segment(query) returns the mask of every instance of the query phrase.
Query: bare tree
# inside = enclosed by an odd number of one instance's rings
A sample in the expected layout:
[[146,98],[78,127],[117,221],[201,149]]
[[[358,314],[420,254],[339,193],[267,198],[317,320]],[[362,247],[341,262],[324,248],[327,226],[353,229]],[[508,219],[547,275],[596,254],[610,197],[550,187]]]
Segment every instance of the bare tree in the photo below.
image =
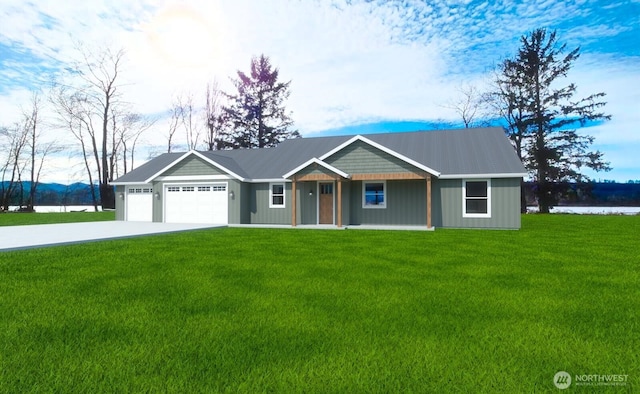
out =
[[214,79],[213,81],[207,84],[206,92],[205,117],[206,115],[207,133],[205,142],[207,150],[211,151],[215,149],[218,132],[222,129],[224,122],[224,118],[222,112],[222,100],[224,96],[223,92],[219,88],[218,82]]
[[198,116],[198,111],[194,103],[194,97],[192,93],[189,93],[185,96],[178,96],[178,102],[182,109],[181,114],[181,122],[186,134],[187,149],[191,150],[196,149],[199,141],[201,130],[201,125],[197,118]]
[[15,123],[12,127],[8,128],[7,127],[0,129],[0,134],[3,138],[3,150],[6,154],[0,169],[2,171],[0,204],[3,210],[8,210],[15,192],[16,188],[21,181],[21,175],[24,166],[23,157],[23,152],[28,142],[28,129],[25,124]]
[[484,102],[482,94],[476,86],[471,84],[463,84],[457,90],[460,96],[443,106],[445,107],[454,110],[461,118],[465,128],[473,127],[479,124],[478,118],[482,118],[481,113]]
[[[115,174],[118,176],[125,174],[134,168],[135,162],[135,150],[138,142],[143,133],[151,128],[155,123],[157,119],[141,115],[138,113],[125,113],[118,117],[113,116],[115,134],[117,141],[113,144],[119,148],[114,153],[113,157],[117,157],[122,164],[123,170],[122,174],[118,171],[118,160],[116,163]],[[119,118],[119,122],[115,121]]]
[[81,86],[75,85],[71,92],[75,104],[66,108],[80,112],[73,115],[76,121],[82,120],[82,134],[76,131],[76,139],[80,134],[83,138],[82,144],[85,151],[94,157],[98,177],[100,200],[103,208],[115,208],[115,193],[110,183],[113,179],[115,165],[113,161],[118,149],[111,117],[114,109],[121,105],[118,78],[120,74],[125,54],[123,49],[113,50],[108,48],[93,52],[79,45],[77,47],[81,60],[76,62],[73,75],[80,78],[82,82]]
[[95,160],[96,154],[96,148],[95,139],[91,132],[93,125],[91,121],[91,117],[86,108],[86,101],[83,96],[64,87],[60,86],[55,90],[50,99],[54,106],[60,125],[71,133],[78,143],[81,149],[81,154],[89,182],[91,196],[94,208],[97,213],[98,209],[98,196],[95,188],[94,177],[94,171],[97,169],[91,165],[93,155],[95,164],[99,164],[99,161]]
[[171,152],[174,147],[173,142],[174,144],[174,138],[180,124],[182,117],[182,107],[174,101],[169,112],[171,117],[170,118],[169,128],[167,138],[167,153],[171,153]]
[[55,140],[44,140],[43,131],[42,127],[44,123],[41,117],[41,109],[43,104],[40,92],[34,92],[31,98],[30,107],[27,111],[23,109],[24,121],[27,137],[27,145],[29,149],[29,158],[30,182],[29,195],[26,206],[27,211],[34,211],[37,187],[39,186],[40,177],[46,157],[50,154],[60,150],[58,145]]

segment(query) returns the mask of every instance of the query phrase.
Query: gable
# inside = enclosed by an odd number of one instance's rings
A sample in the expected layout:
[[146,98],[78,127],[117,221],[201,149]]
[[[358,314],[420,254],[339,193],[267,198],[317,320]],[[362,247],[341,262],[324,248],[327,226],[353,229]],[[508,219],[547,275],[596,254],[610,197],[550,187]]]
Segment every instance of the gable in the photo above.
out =
[[401,159],[383,151],[362,141],[356,141],[327,157],[324,161],[333,166],[349,174],[406,173],[404,172],[422,174],[424,171],[406,162]]
[[182,160],[171,167],[161,174],[161,176],[188,176],[211,175],[227,175],[226,173],[211,165],[201,158],[194,155],[192,155]]

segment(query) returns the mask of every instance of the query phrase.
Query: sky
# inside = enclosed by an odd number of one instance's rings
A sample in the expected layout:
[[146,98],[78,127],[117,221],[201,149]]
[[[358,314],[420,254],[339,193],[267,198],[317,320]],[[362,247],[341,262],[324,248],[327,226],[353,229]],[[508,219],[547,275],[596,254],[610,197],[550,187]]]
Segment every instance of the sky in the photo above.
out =
[[[365,1],[351,0],[183,0],[0,0],[0,126],[16,121],[34,89],[44,89],[54,77],[62,76],[77,56],[76,44],[94,48],[124,48],[126,56],[121,75],[122,92],[133,111],[161,118],[143,137],[142,146],[159,147],[166,145],[167,114],[175,95],[189,93],[202,100],[206,83],[215,79],[223,90],[231,90],[230,78],[239,70],[248,71],[251,57],[265,53],[279,70],[281,80],[291,82],[287,108],[292,111],[295,126],[304,137],[428,129],[446,124],[460,126],[460,116],[450,107],[460,96],[459,89],[470,84],[482,89],[487,86],[492,71],[501,60],[515,55],[522,36],[539,27],[557,31],[559,41],[569,48],[581,47],[581,54],[565,82],[578,85],[576,98],[605,91],[606,110],[613,120],[583,128],[579,132],[595,137],[593,148],[602,151],[614,170],[602,173],[584,172],[593,178],[621,181],[640,179],[640,66],[640,0],[578,0],[572,1],[538,0]],[[43,180],[70,183],[82,176],[71,146],[67,155],[58,154],[43,174]],[[149,158],[141,149],[138,164]],[[54,131],[56,139],[65,140],[62,131]]]

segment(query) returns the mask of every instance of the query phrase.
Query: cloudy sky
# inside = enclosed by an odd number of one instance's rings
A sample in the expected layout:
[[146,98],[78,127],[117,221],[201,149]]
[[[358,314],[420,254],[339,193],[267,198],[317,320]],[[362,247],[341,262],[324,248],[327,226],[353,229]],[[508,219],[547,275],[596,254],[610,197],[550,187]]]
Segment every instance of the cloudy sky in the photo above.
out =
[[[447,106],[459,96],[458,88],[470,83],[482,88],[495,64],[515,53],[521,36],[538,27],[557,29],[559,39],[571,48],[581,46],[581,56],[566,82],[576,82],[581,97],[598,92],[606,92],[607,110],[614,118],[608,122],[583,129],[596,138],[595,148],[601,150],[614,169],[608,173],[587,173],[595,178],[621,180],[640,179],[640,66],[640,0],[589,0],[561,1],[551,0],[451,1],[265,0],[0,0],[0,126],[15,121],[32,90],[44,87],[53,76],[60,75],[75,57],[74,42],[87,46],[123,48],[128,52],[121,79],[132,110],[147,114],[165,115],[175,94],[186,92],[202,95],[207,82],[215,78],[223,88],[229,88],[229,79],[238,69],[247,70],[252,56],[265,53],[280,70],[281,80],[292,80],[288,106],[302,136],[314,136],[423,129],[433,122],[460,122],[457,114]],[[166,145],[166,122],[160,121],[145,137],[145,145]],[[58,170],[49,170],[48,179],[65,182],[72,179],[63,172],[66,165],[61,159]]]

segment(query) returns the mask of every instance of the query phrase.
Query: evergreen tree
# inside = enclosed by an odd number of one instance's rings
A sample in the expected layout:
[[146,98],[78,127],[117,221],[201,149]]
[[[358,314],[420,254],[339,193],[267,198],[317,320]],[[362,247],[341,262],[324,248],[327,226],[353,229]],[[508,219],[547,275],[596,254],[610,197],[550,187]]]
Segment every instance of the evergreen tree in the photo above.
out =
[[603,159],[603,153],[589,150],[595,138],[576,131],[576,126],[584,126],[588,121],[609,120],[611,116],[598,111],[607,103],[600,101],[606,93],[598,93],[573,101],[577,86],[573,82],[563,87],[561,79],[566,77],[573,64],[579,57],[580,47],[564,54],[567,46],[558,44],[555,30],[548,35],[546,29],[538,29],[521,38],[521,46],[515,58],[505,60],[500,66],[497,82],[498,89],[495,93],[502,105],[502,112],[509,125],[508,131],[526,168],[531,172],[535,186],[535,193],[541,213],[547,213],[559,196],[565,191],[567,182],[580,182],[589,180],[581,171],[585,166],[597,171],[607,171],[611,168]]
[[300,137],[299,133],[295,130],[290,130],[293,124],[292,120],[284,105],[284,101],[290,96],[289,90],[290,82],[278,82],[279,72],[277,68],[273,68],[268,57],[263,55],[251,59],[251,69],[248,75],[241,71],[237,72],[238,78],[232,80],[237,91],[235,94],[224,93],[230,104],[223,106],[221,113],[217,119],[210,119],[208,123],[220,125],[221,129],[218,133],[215,144],[217,149],[261,148],[274,146],[286,139]]

